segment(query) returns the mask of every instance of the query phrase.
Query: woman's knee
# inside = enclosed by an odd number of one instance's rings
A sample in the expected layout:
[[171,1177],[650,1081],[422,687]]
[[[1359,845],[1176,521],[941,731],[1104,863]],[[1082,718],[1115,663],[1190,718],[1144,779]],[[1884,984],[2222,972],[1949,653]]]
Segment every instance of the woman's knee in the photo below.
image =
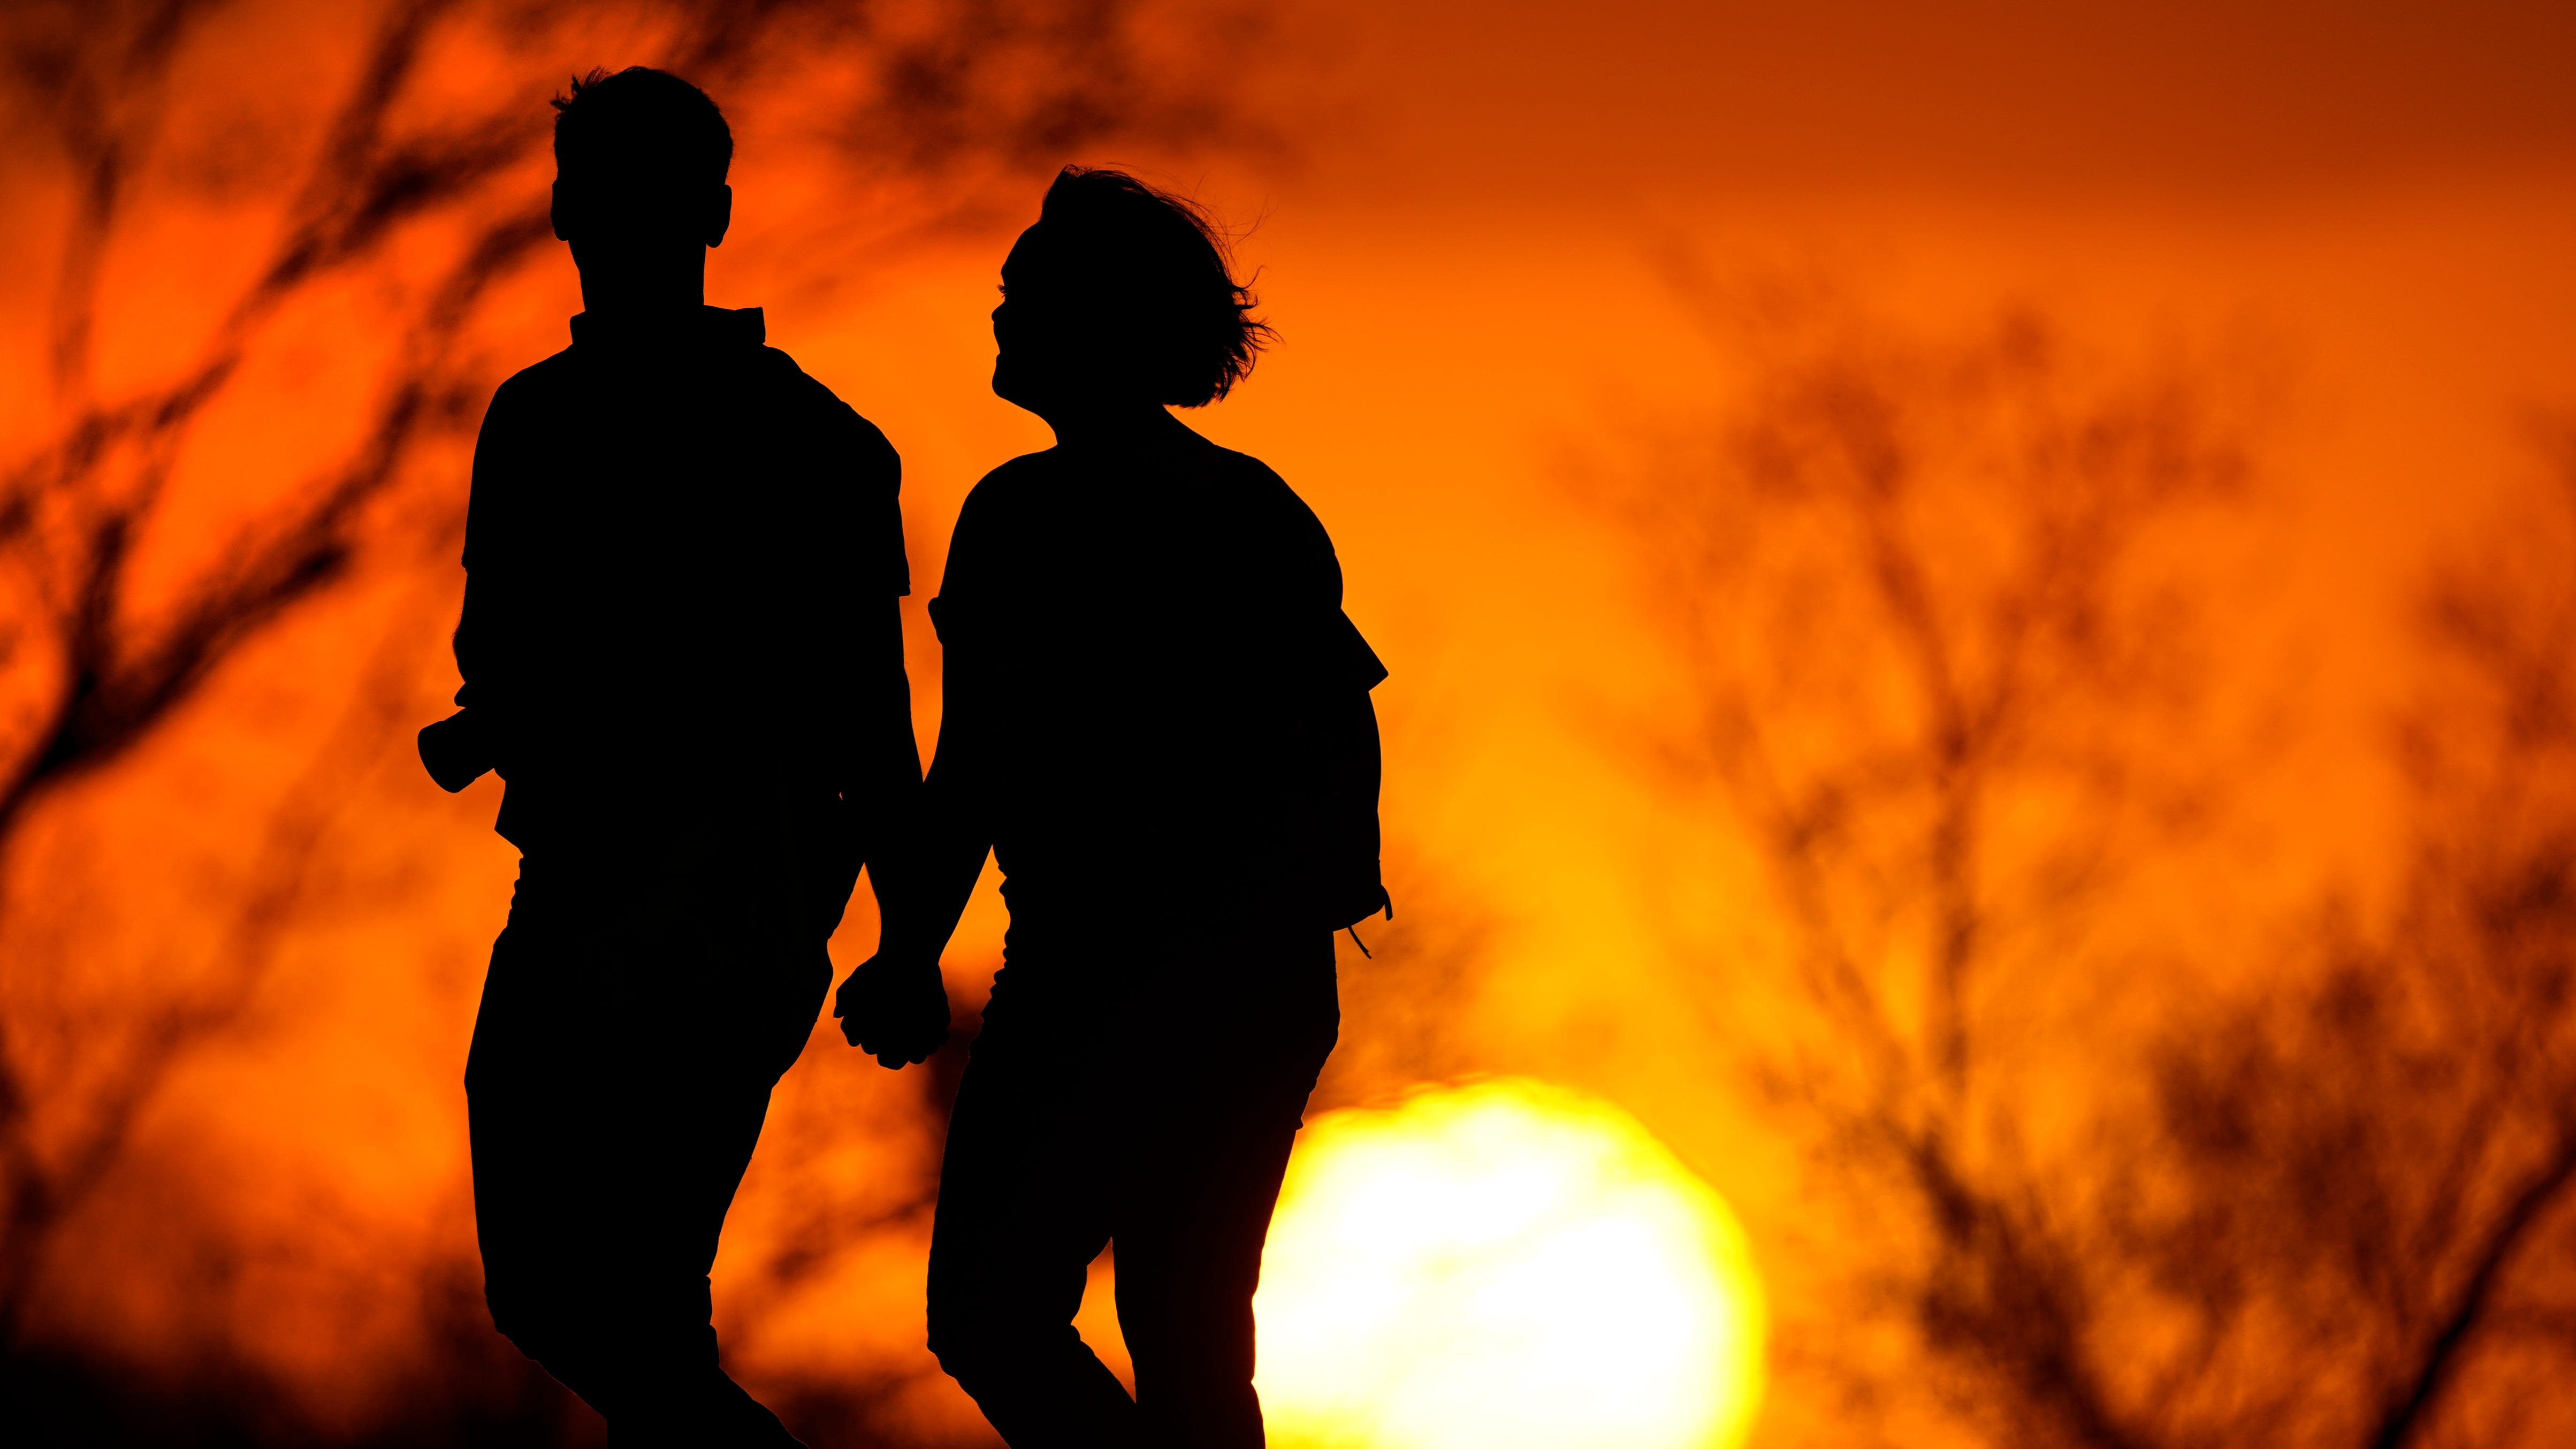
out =
[[566,1365],[583,1364],[596,1357],[602,1326],[596,1321],[595,1302],[556,1275],[519,1271],[497,1271],[487,1264],[485,1299],[494,1327],[526,1355],[569,1383],[574,1379]]
[[1058,1348],[1058,1341],[1077,1337],[1068,1311],[1061,1311],[1032,1285],[994,1282],[989,1276],[944,1271],[934,1262],[927,1298],[928,1346],[949,1376],[971,1384],[991,1372],[1008,1373],[1034,1359],[1043,1359]]
[[945,1371],[962,1380],[996,1354],[995,1345],[1008,1335],[1014,1314],[978,1285],[960,1280],[960,1275],[944,1271],[934,1257],[927,1292],[927,1344]]
[[480,1224],[483,1295],[493,1326],[529,1357],[564,1378],[559,1361],[586,1356],[600,1333],[598,1321],[604,1276],[587,1246],[551,1229],[553,1224],[502,1211],[487,1183]]

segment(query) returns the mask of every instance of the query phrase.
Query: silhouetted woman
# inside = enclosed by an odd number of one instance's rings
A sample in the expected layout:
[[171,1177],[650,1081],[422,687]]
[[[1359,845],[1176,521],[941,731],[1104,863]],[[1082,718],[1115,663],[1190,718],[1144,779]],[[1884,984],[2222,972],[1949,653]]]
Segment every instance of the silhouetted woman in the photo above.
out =
[[[1066,169],[1003,266],[994,391],[1050,423],[1058,445],[996,468],[965,502],[932,614],[946,651],[946,706],[916,854],[897,870],[880,952],[841,988],[845,1032],[889,1066],[924,1058],[943,1038],[948,1010],[935,965],[991,849],[1005,874],[1009,943],[950,1125],[929,1273],[930,1345],[1015,1449],[1058,1445],[1259,1446],[1252,1305],[1264,1237],[1302,1108],[1338,1031],[1332,933],[1386,905],[1378,870],[1376,729],[1368,693],[1385,672],[1340,610],[1341,571],[1314,513],[1263,463],[1205,441],[1166,410],[1224,397],[1269,336],[1198,209],[1113,171]],[[1071,1328],[1091,1258],[1115,1241],[1119,1316],[1136,1372],[1133,1400]]]

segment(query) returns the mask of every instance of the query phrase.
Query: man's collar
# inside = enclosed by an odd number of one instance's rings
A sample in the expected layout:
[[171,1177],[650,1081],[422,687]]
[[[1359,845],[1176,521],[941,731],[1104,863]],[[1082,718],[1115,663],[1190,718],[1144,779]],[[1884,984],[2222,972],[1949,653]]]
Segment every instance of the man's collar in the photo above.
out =
[[625,348],[635,346],[761,346],[765,341],[765,321],[762,308],[727,309],[702,305],[692,310],[673,313],[613,314],[578,313],[569,320],[574,342]]

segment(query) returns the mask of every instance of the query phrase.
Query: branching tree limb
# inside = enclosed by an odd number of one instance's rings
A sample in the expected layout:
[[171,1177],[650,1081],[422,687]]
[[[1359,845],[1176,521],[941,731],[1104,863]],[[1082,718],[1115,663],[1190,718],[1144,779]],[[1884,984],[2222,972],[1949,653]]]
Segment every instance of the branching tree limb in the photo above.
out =
[[[74,960],[33,950],[43,906],[22,889],[30,824],[170,730],[248,645],[374,571],[410,566],[420,551],[396,531],[394,501],[416,490],[450,520],[463,510],[462,448],[499,373],[488,351],[493,297],[546,252],[544,95],[596,59],[602,24],[726,98],[740,119],[765,105],[806,107],[805,130],[827,134],[853,209],[881,208],[853,230],[902,246],[989,212],[997,179],[1121,139],[1169,151],[1243,136],[1219,84],[1242,57],[1211,50],[1197,67],[1150,67],[1136,0],[1053,0],[926,7],[791,0],[634,0],[591,6],[543,0],[377,0],[345,70],[312,80],[335,94],[304,132],[270,139],[296,158],[281,184],[233,205],[240,217],[273,216],[273,238],[196,340],[156,374],[101,377],[100,338],[142,325],[105,291],[151,207],[187,185],[163,165],[194,45],[240,5],[201,0],[35,0],[0,19],[9,66],[1,98],[23,117],[20,171],[58,178],[67,201],[42,347],[55,405],[50,421],[0,437],[0,1174],[0,1354],[19,1347],[52,1241],[134,1143],[136,1126],[187,1054],[233,1030],[298,902],[310,850],[268,851],[243,909],[260,924],[225,936],[191,988],[139,1000],[66,1004]],[[359,288],[393,310],[380,335],[350,349],[362,414],[339,451],[288,465],[208,452],[210,424],[225,417],[298,407],[262,370],[288,324]],[[200,562],[170,561],[178,500],[214,492],[223,541]],[[304,794],[331,782],[288,783],[269,837],[309,842],[333,817]],[[530,58],[458,85],[456,46]],[[83,1041],[79,1074],[60,1069],[75,1019],[115,1024]]]
[[[1685,434],[1661,465],[1600,495],[1630,523],[1687,675],[1695,727],[1657,752],[1739,826],[1767,871],[1796,1000],[1814,1032],[1754,1070],[1776,1108],[1810,1135],[1824,1173],[1881,1241],[1854,1250],[1854,1302],[1884,1308],[1911,1331],[1902,1380],[1858,1386],[1871,1403],[1914,1395],[1993,1444],[2159,1449],[2240,1444],[2415,1446],[2500,1398],[2523,1404],[2519,1442],[2543,1442],[2576,1408],[2536,1411],[2488,1364],[2572,1364],[2565,1335],[2504,1326],[2554,1321],[2576,1263],[2576,646],[2576,445],[2560,510],[2513,529],[2519,559],[2444,571],[2423,616],[2432,682],[2400,741],[2418,800],[2404,894],[2386,931],[2367,932],[2328,909],[2251,991],[2207,994],[2136,970],[2156,948],[2122,882],[2141,863],[2193,860],[2192,822],[2226,758],[2201,731],[2190,548],[2248,485],[2251,451],[2222,371],[2100,368],[2039,320],[2011,314],[1964,342],[1929,343],[1815,301],[1756,309],[1754,382],[1720,425]],[[2131,1011],[2040,1009],[2034,1002],[2100,1003],[2122,982]],[[1691,979],[1705,993],[1734,978],[1713,961]]]

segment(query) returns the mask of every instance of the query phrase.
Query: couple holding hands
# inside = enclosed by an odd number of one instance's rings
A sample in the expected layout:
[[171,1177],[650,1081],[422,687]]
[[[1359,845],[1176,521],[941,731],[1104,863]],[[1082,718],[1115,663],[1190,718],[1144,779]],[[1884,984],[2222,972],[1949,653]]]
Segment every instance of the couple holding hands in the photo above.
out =
[[[507,926],[495,943],[466,1072],[478,1230],[495,1326],[606,1417],[615,1445],[790,1445],[797,1441],[718,1367],[707,1272],[776,1083],[804,1046],[833,973],[825,949],[864,863],[881,911],[879,949],[833,995],[845,1036],[890,1069],[927,1060],[949,1034],[939,959],[990,853],[1005,876],[1008,946],[949,1123],[928,1271],[929,1345],[1010,1445],[1242,1449],[1263,1443],[1251,1313],[1263,1241],[1303,1106],[1339,1030],[1332,933],[1386,907],[1378,866],[1378,741],[1369,692],[1386,672],[1342,612],[1339,563],[1314,514],[1262,463],[1203,440],[1167,411],[1224,397],[1267,338],[1213,228],[1194,206],[1114,171],[1065,169],[1003,264],[993,390],[1051,425],[1057,446],[997,467],[965,501],[930,614],[945,650],[942,727],[926,782],[914,743],[898,599],[909,591],[896,454],[879,432],[764,340],[761,312],[704,306],[704,262],[729,225],[731,136],[715,103],[677,76],[642,68],[589,76],[556,104],[553,221],[582,275],[572,346],[510,378],[493,398],[474,454],[456,714],[421,733],[423,763],[451,791],[496,768],[508,782],[496,827],[524,856]],[[1113,1241],[1133,1397],[1071,1327],[1092,1258]]]

